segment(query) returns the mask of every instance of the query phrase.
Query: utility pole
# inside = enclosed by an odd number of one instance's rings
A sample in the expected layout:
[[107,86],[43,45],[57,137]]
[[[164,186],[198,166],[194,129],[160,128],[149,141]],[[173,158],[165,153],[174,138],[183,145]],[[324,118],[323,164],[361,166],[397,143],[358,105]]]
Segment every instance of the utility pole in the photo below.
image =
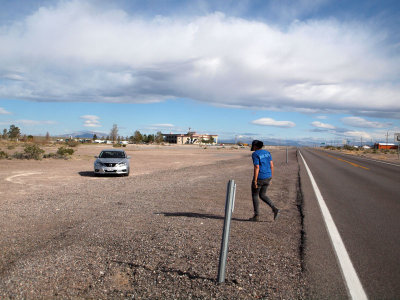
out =
[[389,134],[387,130],[386,139],[386,146],[388,143],[388,138]]

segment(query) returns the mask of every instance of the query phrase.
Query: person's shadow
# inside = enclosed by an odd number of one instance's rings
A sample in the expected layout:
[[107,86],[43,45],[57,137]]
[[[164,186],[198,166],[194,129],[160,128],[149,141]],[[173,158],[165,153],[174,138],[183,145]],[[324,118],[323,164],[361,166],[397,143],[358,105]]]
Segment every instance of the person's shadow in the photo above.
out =
[[[183,217],[194,218],[209,219],[224,220],[225,218],[224,216],[209,214],[198,213],[190,212],[157,212],[153,214],[159,215],[163,215],[166,217]],[[249,220],[247,219],[233,218],[230,220],[244,222],[249,222]]]

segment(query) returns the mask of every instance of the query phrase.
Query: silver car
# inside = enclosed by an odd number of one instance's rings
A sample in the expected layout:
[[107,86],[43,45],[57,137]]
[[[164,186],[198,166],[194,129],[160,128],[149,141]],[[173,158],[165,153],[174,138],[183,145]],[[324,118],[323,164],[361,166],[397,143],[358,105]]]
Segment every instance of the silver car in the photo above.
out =
[[128,176],[130,171],[130,156],[127,156],[124,150],[114,149],[106,149],[102,150],[99,156],[95,156],[96,160],[94,163],[94,172],[95,176],[102,174],[119,174],[123,175]]

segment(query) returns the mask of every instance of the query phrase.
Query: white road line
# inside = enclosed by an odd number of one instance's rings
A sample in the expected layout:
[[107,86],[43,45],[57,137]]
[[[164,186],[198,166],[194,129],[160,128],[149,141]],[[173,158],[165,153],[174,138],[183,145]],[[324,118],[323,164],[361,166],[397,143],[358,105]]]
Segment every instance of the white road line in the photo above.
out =
[[326,227],[328,232],[334,249],[341,269],[342,274],[344,278],[349,295],[353,299],[368,299],[348,254],[335,224],[327,206],[318,187],[310,170],[305,160],[300,151],[299,152],[301,157],[303,161],[310,179],[316,196],[324,219]]

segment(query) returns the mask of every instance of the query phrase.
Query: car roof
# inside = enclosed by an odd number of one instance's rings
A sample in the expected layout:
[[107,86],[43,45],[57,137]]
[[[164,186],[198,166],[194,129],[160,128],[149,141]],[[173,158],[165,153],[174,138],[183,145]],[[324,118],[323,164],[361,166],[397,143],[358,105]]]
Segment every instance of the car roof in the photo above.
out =
[[102,152],[105,151],[122,152],[126,152],[124,150],[120,149],[105,149],[101,150]]

